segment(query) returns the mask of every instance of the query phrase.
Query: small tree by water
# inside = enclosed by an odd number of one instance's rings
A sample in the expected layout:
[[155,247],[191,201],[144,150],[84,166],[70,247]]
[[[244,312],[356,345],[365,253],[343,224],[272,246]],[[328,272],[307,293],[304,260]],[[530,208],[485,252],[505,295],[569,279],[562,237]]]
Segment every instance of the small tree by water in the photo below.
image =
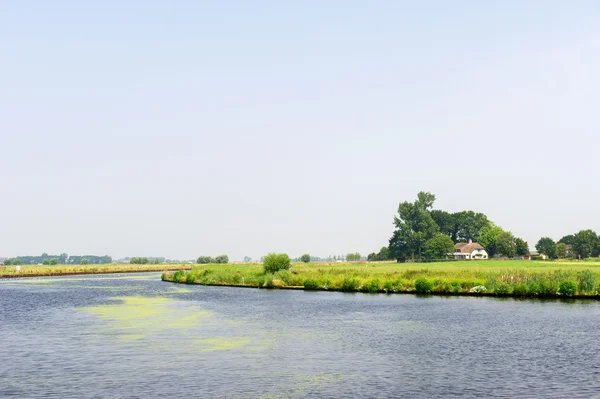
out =
[[277,254],[275,253],[268,253],[264,258],[263,265],[264,269],[264,273],[274,273],[280,270],[285,270],[289,269],[290,265],[290,259],[288,255],[284,253]]

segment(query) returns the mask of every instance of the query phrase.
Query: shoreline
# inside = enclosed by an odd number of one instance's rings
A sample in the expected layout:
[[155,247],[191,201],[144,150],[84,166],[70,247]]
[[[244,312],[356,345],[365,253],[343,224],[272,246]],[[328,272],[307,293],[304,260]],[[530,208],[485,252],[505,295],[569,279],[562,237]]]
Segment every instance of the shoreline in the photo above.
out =
[[600,295],[583,295],[577,294],[568,296],[562,295],[526,295],[504,294],[499,294],[491,292],[447,292],[443,293],[439,292],[433,292],[425,293],[414,291],[399,291],[387,292],[384,288],[375,292],[366,292],[358,290],[354,291],[346,291],[334,288],[330,289],[306,289],[302,286],[261,287],[253,285],[248,285],[220,283],[209,284],[197,283],[181,283],[171,280],[161,280],[164,282],[175,284],[208,286],[213,287],[244,288],[273,291],[274,290],[287,290],[313,292],[331,292],[351,294],[358,294],[377,295],[381,294],[392,295],[414,295],[424,297],[432,296],[451,297],[477,297],[500,298],[523,299],[560,300],[576,300],[574,299],[596,300],[600,300]]
[[152,272],[167,272],[181,270],[189,271],[192,268],[183,268],[179,267],[167,268],[156,268],[141,270],[137,269],[125,270],[111,270],[89,271],[71,271],[59,272],[51,271],[47,273],[22,273],[0,274],[0,280],[5,279],[25,278],[32,277],[50,277],[63,276],[86,275],[111,274],[137,273]]

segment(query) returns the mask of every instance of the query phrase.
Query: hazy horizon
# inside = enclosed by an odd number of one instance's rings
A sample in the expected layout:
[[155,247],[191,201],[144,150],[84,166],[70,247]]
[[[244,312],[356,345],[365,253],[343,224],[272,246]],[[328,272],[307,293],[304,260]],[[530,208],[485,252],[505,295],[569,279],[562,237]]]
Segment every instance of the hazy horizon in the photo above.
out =
[[413,201],[419,191],[429,191],[438,196],[434,208],[453,212],[467,209],[485,213],[493,222],[527,241],[531,249],[542,235],[557,239],[587,227],[600,232],[598,168],[600,89],[600,5],[595,1],[509,1],[503,3],[346,1],[287,3],[269,1],[146,2],[15,2],[0,4],[0,146],[4,150],[0,160],[0,257],[65,252],[72,255],[161,256],[173,259],[193,259],[200,255],[228,254],[231,260],[257,259],[268,252],[285,252],[294,257],[307,253],[317,256],[375,252],[388,243],[399,201]]

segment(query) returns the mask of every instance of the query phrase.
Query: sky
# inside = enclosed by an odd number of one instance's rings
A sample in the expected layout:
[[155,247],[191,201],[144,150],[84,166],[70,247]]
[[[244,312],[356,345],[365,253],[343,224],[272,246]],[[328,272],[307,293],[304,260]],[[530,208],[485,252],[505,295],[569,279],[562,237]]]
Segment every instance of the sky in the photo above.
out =
[[600,3],[593,1],[534,0],[478,1],[209,1],[105,1],[101,2],[5,0],[0,4],[0,256],[38,255],[43,252],[124,256],[163,256],[173,259],[191,259],[201,255],[228,254],[231,260],[256,259],[269,252],[285,252],[294,257],[306,253],[318,256],[376,252],[389,241],[399,201],[413,201],[420,190],[436,194],[435,208],[453,212],[467,209],[485,213],[492,221],[528,241],[531,249],[542,235],[556,239],[588,227],[600,232],[600,73]]

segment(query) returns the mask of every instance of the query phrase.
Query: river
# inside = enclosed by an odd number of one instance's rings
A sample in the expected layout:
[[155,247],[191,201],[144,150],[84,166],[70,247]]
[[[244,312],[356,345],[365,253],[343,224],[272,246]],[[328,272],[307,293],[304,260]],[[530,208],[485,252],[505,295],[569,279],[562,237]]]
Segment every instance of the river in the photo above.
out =
[[551,301],[461,297],[420,297],[409,295],[377,295],[176,285],[160,281],[158,273],[37,278],[0,280],[0,398],[338,398],[526,397],[587,398],[600,395],[600,303],[593,301]]

